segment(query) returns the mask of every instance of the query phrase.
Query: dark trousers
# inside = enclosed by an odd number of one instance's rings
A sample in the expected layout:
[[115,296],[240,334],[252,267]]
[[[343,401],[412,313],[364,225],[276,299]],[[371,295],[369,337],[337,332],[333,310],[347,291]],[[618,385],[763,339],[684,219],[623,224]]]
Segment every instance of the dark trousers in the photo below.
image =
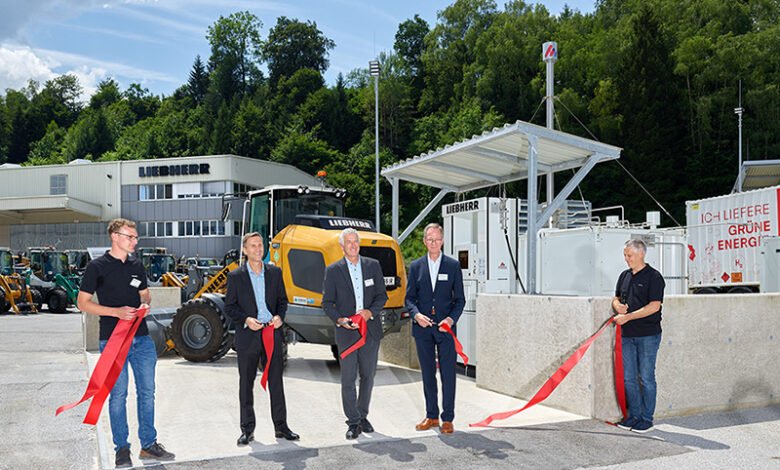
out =
[[433,326],[425,329],[423,333],[414,337],[416,345],[422,376],[426,406],[426,417],[430,419],[439,419],[438,395],[436,373],[437,369],[436,358],[438,353],[439,370],[442,384],[442,406],[441,421],[454,421],[454,412],[456,373],[456,361],[457,357],[452,336],[447,333],[438,331],[438,327]]
[[[247,433],[254,432],[256,424],[254,409],[253,385],[258,372],[258,364],[262,363],[263,367],[267,362],[266,353],[261,342],[258,348],[238,349],[239,387],[240,411],[241,431]],[[282,376],[283,372],[283,338],[282,329],[275,329],[274,334],[274,349],[268,377],[268,390],[270,394],[271,415],[275,430],[283,430],[287,428],[286,419],[286,407]]]
[[[341,373],[341,392],[343,409],[349,425],[358,424],[367,417],[368,413],[377,365],[378,353],[380,344],[379,340],[369,336],[363,346],[340,361]],[[360,376],[359,393],[356,393],[356,381]]]

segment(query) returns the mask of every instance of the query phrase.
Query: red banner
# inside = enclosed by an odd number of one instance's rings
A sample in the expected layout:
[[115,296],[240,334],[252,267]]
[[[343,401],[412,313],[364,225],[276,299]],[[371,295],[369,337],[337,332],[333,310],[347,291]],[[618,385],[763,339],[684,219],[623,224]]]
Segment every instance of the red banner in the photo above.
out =
[[[469,424],[473,427],[488,427],[492,421],[506,419],[544,401],[560,384],[582,358],[596,338],[602,334],[608,326],[614,322],[614,316],[603,324],[598,331],[589,337],[542,386],[525,406],[519,409],[493,414],[478,423]],[[622,349],[620,345],[621,337],[621,327],[615,323],[616,327],[614,359],[614,368],[617,399],[624,417],[626,413],[625,394],[623,379]]]
[[59,407],[56,411],[55,416],[82,403],[88,399],[93,398],[83,422],[86,424],[95,425],[99,418],[104,403],[111,391],[123,368],[136,331],[148,312],[149,307],[137,308],[136,317],[132,320],[119,320],[101,355],[90,377],[86,391],[79,401]]
[[443,329],[451,335],[453,339],[456,352],[464,361],[464,365],[468,365],[468,361],[469,359],[467,355],[463,351],[462,345],[457,338],[455,334],[447,322],[441,324],[441,328]]
[[263,373],[261,377],[261,386],[265,391],[267,388],[268,376],[274,348],[274,337],[275,329],[271,323],[262,329],[262,338],[263,344],[266,354],[266,363],[263,369]]
[[361,336],[357,342],[351,346],[340,355],[341,359],[343,359],[353,352],[360,348],[364,345],[366,341],[367,325],[365,319],[359,314],[355,314],[349,318],[350,321],[358,326],[358,330]]

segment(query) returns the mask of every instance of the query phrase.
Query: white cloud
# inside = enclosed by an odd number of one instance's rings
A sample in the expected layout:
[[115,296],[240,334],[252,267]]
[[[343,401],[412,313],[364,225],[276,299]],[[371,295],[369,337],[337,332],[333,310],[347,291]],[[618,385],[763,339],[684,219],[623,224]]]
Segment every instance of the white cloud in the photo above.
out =
[[24,87],[31,78],[42,83],[63,74],[72,74],[78,77],[83,90],[80,101],[88,101],[89,97],[95,92],[100,81],[109,77],[116,79],[121,85],[126,86],[133,82],[144,84],[150,81],[178,83],[176,79],[164,73],[138,68],[115,62],[102,61],[79,55],[45,49],[35,49],[25,46],[18,46],[11,44],[0,44],[0,63],[5,64],[0,69],[0,94],[9,88],[16,89]]
[[24,48],[12,49],[4,46],[0,46],[0,61],[3,65],[0,69],[0,92],[4,93],[7,88],[16,89],[24,87],[30,79],[40,82],[44,82],[55,77],[57,74],[52,71],[51,65],[37,55],[29,48]]

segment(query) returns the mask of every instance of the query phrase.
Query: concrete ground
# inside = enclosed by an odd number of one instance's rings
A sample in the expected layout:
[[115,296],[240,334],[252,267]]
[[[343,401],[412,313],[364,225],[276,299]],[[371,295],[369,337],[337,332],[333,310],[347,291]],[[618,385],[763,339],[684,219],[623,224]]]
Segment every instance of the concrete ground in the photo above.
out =
[[[656,423],[656,431],[643,435],[623,431],[606,424],[539,405],[490,429],[469,429],[467,425],[493,412],[521,407],[524,402],[477,388],[472,379],[459,377],[454,435],[444,436],[435,431],[415,432],[414,425],[425,414],[419,372],[380,363],[369,417],[378,432],[348,442],[343,436],[346,429],[340,403],[338,367],[326,347],[299,344],[291,346],[285,377],[289,426],[303,437],[295,443],[275,439],[269,419],[268,395],[258,387],[255,406],[258,419],[255,443],[241,449],[234,444],[239,431],[236,360],[234,352],[214,364],[193,364],[171,355],[158,361],[156,421],[159,441],[178,456],[176,461],[162,465],[137,459],[138,447],[133,396],[128,401],[134,464],[168,469],[321,468],[420,468],[432,466],[458,468],[587,468],[780,468],[780,406],[668,419]],[[79,398],[86,388],[88,364],[93,367],[98,355],[83,353],[80,314],[0,315],[0,469],[113,468],[113,449],[106,411],[97,428],[80,424],[87,407],[86,403],[55,418],[54,408]]]

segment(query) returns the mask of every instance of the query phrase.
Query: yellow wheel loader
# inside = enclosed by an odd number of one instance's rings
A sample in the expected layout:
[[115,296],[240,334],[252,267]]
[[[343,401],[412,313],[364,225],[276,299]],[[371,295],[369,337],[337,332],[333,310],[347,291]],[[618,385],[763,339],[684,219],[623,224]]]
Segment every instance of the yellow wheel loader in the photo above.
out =
[[[351,227],[359,231],[361,242],[361,255],[377,259],[382,267],[389,298],[381,317],[385,333],[400,328],[402,320],[409,319],[404,304],[406,281],[405,268],[399,246],[392,237],[376,232],[371,222],[344,216],[344,190],[324,187],[288,186],[271,186],[250,193],[243,203],[243,233],[259,232],[265,241],[266,261],[281,267],[288,298],[288,307],[285,323],[288,342],[298,341],[329,345],[335,351],[334,326],[321,309],[322,289],[325,267],[341,258],[343,254],[338,243],[338,235],[344,228]],[[231,348],[235,327],[224,313],[224,287],[228,273],[240,265],[240,262],[229,263],[206,284],[193,299],[187,302],[178,309],[172,320],[169,333],[179,355],[193,362],[214,361],[222,357]]]
[[36,299],[33,294],[38,292],[30,289],[24,277],[20,274],[14,272],[14,261],[12,252],[4,248],[0,248],[0,314],[10,310],[17,314],[25,312],[37,313],[36,300],[40,303],[40,299]]

